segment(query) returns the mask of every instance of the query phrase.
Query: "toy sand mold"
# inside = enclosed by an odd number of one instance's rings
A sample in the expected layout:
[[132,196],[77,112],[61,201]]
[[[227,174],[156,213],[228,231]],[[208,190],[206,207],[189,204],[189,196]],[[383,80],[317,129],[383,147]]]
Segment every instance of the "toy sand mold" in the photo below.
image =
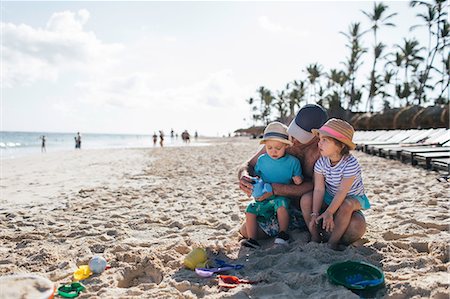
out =
[[16,298],[27,299],[49,299],[53,298],[55,290],[54,284],[49,280],[43,277],[37,275],[31,274],[18,274],[16,275],[9,275],[0,277],[0,299],[12,299]]
[[384,274],[381,269],[380,269],[375,266],[365,262],[357,261],[346,261],[336,263],[330,266],[327,271],[327,274],[330,281],[338,285],[342,285],[358,294],[364,293],[365,294],[369,294],[374,293],[384,285]]

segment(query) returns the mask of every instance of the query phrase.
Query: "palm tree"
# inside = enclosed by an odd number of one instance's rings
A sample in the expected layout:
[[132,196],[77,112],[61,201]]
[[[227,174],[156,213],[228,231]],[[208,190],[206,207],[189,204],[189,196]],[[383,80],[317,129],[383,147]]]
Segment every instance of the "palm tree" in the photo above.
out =
[[[448,53],[446,58],[444,58],[442,62],[443,64],[443,70],[438,72],[441,73],[441,79],[436,83],[441,86],[441,90],[439,95],[436,100],[436,104],[449,104],[450,94],[449,83],[450,85],[450,53]],[[444,94],[446,90],[447,92],[447,97],[444,97]]]
[[396,26],[388,20],[397,15],[397,13],[393,13],[386,16],[385,15],[388,6],[381,3],[376,3],[375,1],[372,13],[368,12],[362,11],[369,19],[371,23],[371,30],[373,31],[374,41],[374,58],[372,66],[372,70],[370,76],[370,83],[369,94],[367,104],[370,108],[370,111],[373,111],[373,102],[374,98],[377,94],[378,84],[377,80],[379,77],[376,72],[377,61],[380,57],[383,50],[385,46],[381,43],[378,43],[377,36],[378,29],[382,26]]
[[380,79],[380,75],[376,72],[376,64],[378,60],[378,59],[382,57],[383,50],[385,49],[386,45],[380,42],[380,43],[375,46],[374,51],[374,61],[372,67],[372,69],[370,75],[370,79],[369,94],[368,99],[366,103],[366,109],[367,111],[367,106],[369,107],[369,111],[372,112],[373,110],[373,101],[376,95],[377,96],[380,92],[380,87],[382,84]]
[[351,52],[349,56],[346,61],[342,62],[346,69],[345,75],[347,79],[347,87],[344,94],[348,97],[347,105],[347,109],[351,110],[354,105],[358,104],[360,100],[362,95],[360,91],[356,90],[355,83],[356,73],[359,68],[362,64],[361,59],[362,55],[367,52],[367,49],[361,47],[360,42],[361,37],[367,32],[361,32],[360,23],[352,23],[349,27],[348,33],[340,32],[342,34],[347,38],[347,42],[346,46]]
[[[295,115],[296,109],[297,108],[299,108],[301,103],[305,98],[306,93],[305,86],[306,85],[304,81],[300,81],[294,80],[291,85],[289,82],[287,86],[288,94],[288,99],[289,117],[293,117]],[[290,91],[290,86],[292,86],[292,88]]]
[[[309,87],[310,91],[309,93],[309,97],[311,97],[311,89],[313,90],[315,102],[319,102],[318,101],[317,97],[318,95],[316,87],[316,83],[321,76],[322,74],[322,66],[317,63],[313,63],[315,64],[311,64],[306,67],[307,77],[309,81],[310,85]],[[320,82],[319,84],[319,89],[320,87]]]
[[245,101],[250,105],[251,113],[251,115],[250,115],[253,122],[253,124],[251,125],[255,126],[256,124],[260,119],[260,114],[257,113],[258,108],[257,107],[255,104],[255,100],[251,97]]
[[[398,74],[402,64],[403,58],[400,52],[395,52],[394,54],[390,53],[386,57],[395,56],[391,59],[388,59],[388,60],[385,65],[385,80],[384,80],[387,85],[392,84],[395,88],[398,84]],[[389,72],[389,79],[388,81],[386,77]],[[398,105],[400,105],[400,98],[397,97],[398,101],[399,101]],[[391,82],[392,77],[394,77],[394,82]]]
[[348,79],[348,78],[345,73],[341,70],[331,69],[329,74],[327,74],[327,76],[329,80],[328,87],[333,87],[334,91],[338,96],[340,102],[340,106],[342,107],[342,103],[343,95],[344,91],[343,88],[346,83]]
[[420,62],[424,60],[418,53],[424,49],[424,47],[419,47],[419,42],[415,39],[409,39],[409,40],[405,38],[403,46],[397,45],[395,46],[399,49],[399,53],[402,58],[402,64],[404,67],[404,82],[403,86],[404,88],[403,93],[400,91],[400,95],[404,96],[407,104],[409,104],[409,96],[412,92],[410,91],[415,88],[415,82],[409,78],[410,74],[409,69],[412,68],[415,72],[418,67]]
[[[435,0],[433,5],[432,3],[423,1],[411,1],[409,6],[413,7],[417,5],[425,7],[427,13],[420,13],[415,15],[423,20],[424,24],[415,25],[410,28],[411,31],[418,27],[427,26],[428,32],[428,39],[427,56],[425,62],[425,67],[424,71],[419,73],[419,79],[420,85],[418,89],[417,96],[419,105],[425,98],[424,89],[426,88],[428,79],[430,78],[430,72],[434,69],[433,64],[435,57],[438,52],[440,52],[444,61],[448,51],[443,50],[448,46],[447,40],[449,33],[449,24],[447,18],[447,13],[445,7],[445,0]],[[432,48],[432,40],[435,36],[435,42]]]
[[287,117],[287,103],[286,99],[285,90],[281,90],[283,91],[277,91],[277,95],[276,100],[274,104],[274,106],[279,113],[279,120],[284,123],[286,121]]
[[266,87],[262,86],[256,91],[259,93],[260,99],[260,105],[261,119],[266,126],[269,122],[269,118],[271,113],[271,105],[274,98],[270,90],[265,88]]

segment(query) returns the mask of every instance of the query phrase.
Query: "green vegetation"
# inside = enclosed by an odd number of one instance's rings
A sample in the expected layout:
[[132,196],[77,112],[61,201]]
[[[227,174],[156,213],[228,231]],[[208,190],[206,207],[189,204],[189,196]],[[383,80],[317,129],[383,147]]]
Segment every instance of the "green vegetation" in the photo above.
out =
[[[364,29],[360,23],[350,23],[347,32],[339,32],[345,37],[348,54],[342,62],[343,68],[326,71],[323,66],[316,62],[308,65],[301,71],[304,77],[287,83],[284,89],[273,92],[262,85],[257,91],[257,97],[246,100],[251,108],[251,119],[254,125],[265,125],[275,118],[285,123],[294,116],[299,107],[308,103],[319,103],[333,113],[339,111],[343,117],[349,119],[355,114],[362,113],[358,109],[365,103],[365,111],[373,113],[376,105],[384,110],[396,110],[400,107],[415,105],[423,106],[448,104],[450,95],[449,86],[450,61],[449,42],[448,2],[444,0],[434,0],[432,1],[411,1],[409,6],[417,11],[417,23],[410,27],[411,36],[417,27],[426,27],[428,32],[428,45],[422,45],[413,37],[399,37],[399,43],[389,47],[381,41],[383,28],[394,27],[397,13],[389,11],[389,6],[382,3],[374,3],[373,11],[362,11],[370,25]],[[358,71],[364,61],[372,63],[369,79],[358,78]],[[368,46],[362,45],[362,36],[367,34],[373,35],[373,44]]]

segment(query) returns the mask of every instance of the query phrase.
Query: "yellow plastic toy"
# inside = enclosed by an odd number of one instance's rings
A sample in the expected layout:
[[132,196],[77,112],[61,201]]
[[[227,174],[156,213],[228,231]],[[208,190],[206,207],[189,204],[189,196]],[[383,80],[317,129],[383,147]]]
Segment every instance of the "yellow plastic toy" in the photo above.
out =
[[83,280],[88,278],[93,274],[88,265],[81,265],[73,274],[75,281]]
[[195,270],[195,268],[204,268],[207,262],[207,255],[205,250],[201,248],[195,248],[185,257],[184,262],[184,264],[188,269]]

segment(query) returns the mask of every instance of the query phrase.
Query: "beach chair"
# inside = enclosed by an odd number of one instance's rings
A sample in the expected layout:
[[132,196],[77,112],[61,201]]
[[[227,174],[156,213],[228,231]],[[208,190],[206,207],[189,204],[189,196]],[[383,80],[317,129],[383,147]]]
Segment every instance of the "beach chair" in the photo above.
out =
[[378,141],[366,143],[364,148],[366,153],[374,154],[378,154],[378,150],[381,146],[394,145],[398,145],[402,143],[407,139],[416,134],[418,134],[419,130],[408,130],[404,131],[397,131],[397,133],[389,138],[383,141]]
[[412,161],[411,160],[412,165],[416,165],[420,163],[421,162],[425,162],[425,166],[427,169],[431,169],[431,161],[437,159],[446,158],[446,159],[450,158],[450,150],[448,150],[444,152],[439,152],[419,153],[415,155],[414,154]]
[[373,137],[372,139],[362,140],[356,140],[355,143],[357,144],[357,148],[358,148],[363,151],[366,152],[369,145],[385,143],[386,142],[391,138],[398,134],[399,134],[403,131],[397,130],[391,130],[389,131],[383,130],[379,131],[371,131],[377,133],[370,134],[368,135]]
[[387,131],[385,130],[378,130],[376,131],[356,131],[353,138],[353,141],[356,145],[356,150],[363,150],[363,148],[364,142],[373,141],[384,136]]
[[401,152],[404,150],[422,150],[426,148],[430,148],[439,147],[450,140],[450,135],[448,135],[448,140],[446,136],[448,133],[445,128],[441,128],[437,129],[421,130],[421,132],[406,139],[400,144],[392,145],[384,145],[376,146],[375,148],[380,156],[386,157],[390,158],[401,159]]
[[378,155],[384,157],[389,156],[389,150],[392,148],[411,146],[419,145],[425,140],[432,134],[434,129],[430,129],[428,130],[420,130],[414,131],[409,133],[407,138],[403,140],[399,143],[381,144],[374,145],[369,147],[372,154]]
[[403,162],[409,161],[413,161],[416,155],[418,155],[428,153],[443,153],[450,152],[450,147],[448,146],[431,147],[425,146],[419,147],[403,148],[400,153],[400,160]]
[[432,169],[441,169],[446,170],[449,175],[450,173],[450,158],[437,158],[431,160],[431,165]]

